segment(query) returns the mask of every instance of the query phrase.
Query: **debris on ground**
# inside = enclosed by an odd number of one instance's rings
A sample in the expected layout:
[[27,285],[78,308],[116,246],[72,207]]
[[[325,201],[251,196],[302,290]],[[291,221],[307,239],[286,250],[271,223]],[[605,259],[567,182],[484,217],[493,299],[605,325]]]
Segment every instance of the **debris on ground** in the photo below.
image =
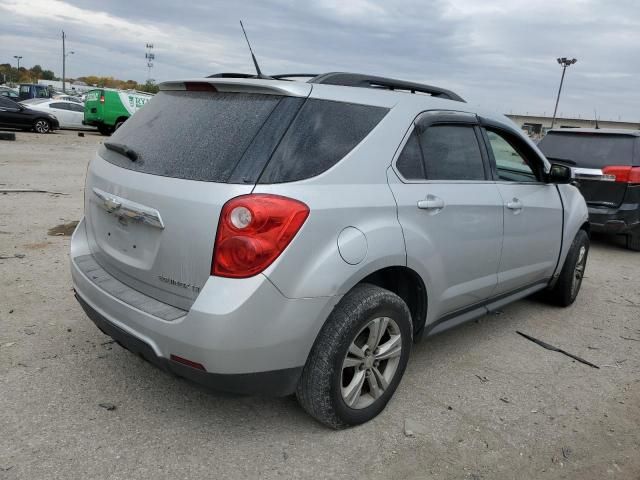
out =
[[633,337],[620,336],[621,339],[627,340],[640,342],[640,339],[632,338]]
[[423,434],[427,432],[427,428],[423,425],[419,423],[412,419],[406,418],[404,422],[404,432],[405,436],[409,437],[413,437],[417,434]]
[[568,459],[572,453],[572,449],[569,447],[562,447],[562,454],[565,459]]
[[18,189],[6,188],[8,189],[2,188],[4,189],[0,189],[0,193],[44,193],[56,195],[69,195],[69,193],[60,192],[38,189]]
[[79,222],[77,221],[73,221],[68,223],[58,225],[49,229],[48,231],[48,235],[53,236],[71,236],[75,230]]
[[481,383],[485,383],[489,381],[487,377],[486,376],[482,376],[475,374],[475,376],[479,379]]
[[16,258],[20,259],[25,258],[26,255],[21,253],[16,253],[18,254],[8,255],[0,255],[0,260]]
[[511,403],[509,399],[506,397],[500,397],[499,400],[507,404]]
[[110,403],[99,403],[99,406],[109,411],[117,410],[115,409],[117,408],[114,404]]
[[523,333],[517,330],[516,333],[529,340],[548,350],[557,352],[565,355],[593,368],[597,369],[601,368],[596,365],[582,358],[568,352],[545,342],[536,338]]

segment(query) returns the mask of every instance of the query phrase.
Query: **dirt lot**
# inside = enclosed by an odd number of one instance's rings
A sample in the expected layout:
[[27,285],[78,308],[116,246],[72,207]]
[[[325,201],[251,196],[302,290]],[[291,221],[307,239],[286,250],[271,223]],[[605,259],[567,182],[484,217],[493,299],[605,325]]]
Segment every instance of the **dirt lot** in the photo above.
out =
[[[0,479],[286,478],[459,479],[533,478],[640,479],[640,256],[604,239],[594,238],[586,277],[576,305],[561,310],[532,300],[520,301],[495,314],[417,344],[400,388],[384,413],[367,425],[340,432],[329,431],[308,417],[292,398],[253,398],[212,393],[164,373],[112,343],[86,317],[73,297],[68,266],[69,238],[62,227],[48,235],[51,228],[80,219],[83,208],[82,193],[86,165],[103,137],[89,132],[81,139],[74,131],[46,135],[19,133],[16,142],[0,142],[0,188],[40,188],[69,194],[25,193],[0,194],[0,256],[11,257],[0,261]],[[519,329],[600,365],[598,370],[540,347],[515,334]],[[112,403],[113,411],[99,406]]]

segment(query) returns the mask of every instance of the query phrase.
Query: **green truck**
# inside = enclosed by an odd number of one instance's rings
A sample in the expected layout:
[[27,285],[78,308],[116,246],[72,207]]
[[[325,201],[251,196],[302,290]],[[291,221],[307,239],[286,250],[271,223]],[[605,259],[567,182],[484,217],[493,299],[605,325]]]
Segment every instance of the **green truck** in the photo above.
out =
[[97,88],[86,93],[84,116],[83,124],[97,127],[100,133],[104,135],[110,135],[149,100],[154,96],[148,93],[130,90],[126,91],[104,88]]

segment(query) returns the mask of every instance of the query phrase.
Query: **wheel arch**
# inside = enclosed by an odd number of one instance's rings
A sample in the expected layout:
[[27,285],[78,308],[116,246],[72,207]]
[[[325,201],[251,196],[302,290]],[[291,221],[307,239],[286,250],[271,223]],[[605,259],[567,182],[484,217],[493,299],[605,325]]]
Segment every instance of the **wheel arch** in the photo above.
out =
[[410,310],[413,325],[414,339],[416,341],[420,339],[426,323],[426,318],[428,303],[428,297],[425,283],[418,273],[406,266],[390,266],[376,270],[360,280],[356,285],[365,283],[379,286],[388,290],[394,293],[404,300]]

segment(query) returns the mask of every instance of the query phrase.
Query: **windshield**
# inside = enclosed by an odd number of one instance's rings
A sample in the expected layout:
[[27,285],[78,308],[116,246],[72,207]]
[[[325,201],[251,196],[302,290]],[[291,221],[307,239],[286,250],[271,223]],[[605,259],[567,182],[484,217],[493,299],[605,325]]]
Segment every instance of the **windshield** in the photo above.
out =
[[608,165],[633,165],[634,143],[635,137],[622,134],[604,134],[551,132],[542,139],[538,145],[541,151],[552,161],[562,162],[564,160],[573,165],[585,168],[601,168]]

